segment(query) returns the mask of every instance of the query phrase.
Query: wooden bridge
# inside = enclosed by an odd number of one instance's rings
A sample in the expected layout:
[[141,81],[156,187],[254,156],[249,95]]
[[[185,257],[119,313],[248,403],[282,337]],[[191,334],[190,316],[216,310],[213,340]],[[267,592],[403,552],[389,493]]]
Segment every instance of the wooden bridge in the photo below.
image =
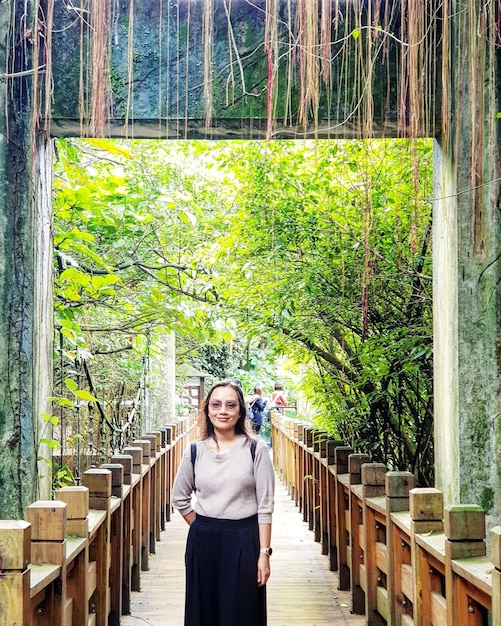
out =
[[[444,509],[440,490],[413,488],[413,475],[406,472],[388,472],[384,466],[298,421],[275,414],[273,424],[273,454],[276,471],[284,483],[277,488],[277,514],[274,524],[274,545],[278,547],[270,583],[270,626],[338,624],[464,626],[501,626],[501,527],[492,528],[486,543],[484,512],[476,505],[449,506]],[[186,529],[182,518],[171,519],[170,488],[183,451],[196,430],[193,417],[141,436],[103,466],[85,471],[82,486],[59,489],[53,501],[37,501],[29,507],[26,521],[0,521],[0,626],[36,626],[131,625],[138,620],[152,624],[181,624],[183,599],[183,554]]]

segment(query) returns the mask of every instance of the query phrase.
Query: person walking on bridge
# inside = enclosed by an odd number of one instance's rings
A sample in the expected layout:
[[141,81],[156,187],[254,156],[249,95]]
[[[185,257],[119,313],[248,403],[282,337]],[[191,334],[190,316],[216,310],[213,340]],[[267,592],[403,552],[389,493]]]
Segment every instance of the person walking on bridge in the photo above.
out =
[[[221,381],[213,386],[203,403],[201,411],[201,440],[186,448],[173,486],[173,504],[190,526],[188,534],[185,557],[186,571],[185,626],[266,626],[266,584],[270,576],[271,538],[271,526],[274,503],[274,473],[266,442],[252,436],[247,430],[246,406],[241,387],[230,381]],[[196,494],[196,501],[192,505],[192,494]]]
[[250,417],[253,431],[257,435],[259,434],[264,421],[263,417],[263,413],[266,407],[266,401],[262,398],[263,392],[262,387],[258,385],[254,387],[253,392],[246,400],[246,404],[252,413]]

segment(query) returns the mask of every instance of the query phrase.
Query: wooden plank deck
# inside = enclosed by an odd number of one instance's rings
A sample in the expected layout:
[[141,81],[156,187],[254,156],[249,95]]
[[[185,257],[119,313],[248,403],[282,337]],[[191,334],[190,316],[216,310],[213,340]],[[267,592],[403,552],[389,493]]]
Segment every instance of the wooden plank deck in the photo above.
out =
[[[329,558],[321,554],[321,545],[314,542],[314,537],[283,485],[277,480],[276,493],[276,506],[273,522],[273,554],[271,564],[272,571],[267,591],[268,599],[268,626],[326,626],[337,625],[361,626],[365,624],[364,616],[350,614],[351,599],[350,592],[337,590],[338,580],[337,573],[329,571]],[[187,526],[181,516],[176,512],[161,535],[161,542],[156,545],[156,554],[149,558],[150,571],[142,572],[141,592],[134,592],[132,596],[131,615],[122,617],[121,626],[136,626],[141,623],[156,626],[183,626],[184,586],[184,554]]]

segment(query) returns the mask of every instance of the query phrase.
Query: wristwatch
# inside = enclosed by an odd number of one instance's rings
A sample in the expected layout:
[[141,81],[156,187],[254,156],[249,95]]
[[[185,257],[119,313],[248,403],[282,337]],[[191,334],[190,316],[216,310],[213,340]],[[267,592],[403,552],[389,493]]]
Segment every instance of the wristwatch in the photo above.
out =
[[260,549],[260,553],[265,554],[269,556],[271,556],[273,552],[272,548],[270,547],[266,548],[262,548]]

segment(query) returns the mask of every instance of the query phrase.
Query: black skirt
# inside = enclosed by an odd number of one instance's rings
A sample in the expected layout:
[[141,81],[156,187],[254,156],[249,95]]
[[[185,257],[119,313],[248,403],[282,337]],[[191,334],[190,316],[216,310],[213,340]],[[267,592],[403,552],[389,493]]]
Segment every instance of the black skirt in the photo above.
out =
[[185,557],[186,573],[185,626],[266,626],[266,586],[258,587],[257,580],[257,563],[259,555],[259,535],[257,515],[240,520],[215,519],[197,515],[189,530]]

